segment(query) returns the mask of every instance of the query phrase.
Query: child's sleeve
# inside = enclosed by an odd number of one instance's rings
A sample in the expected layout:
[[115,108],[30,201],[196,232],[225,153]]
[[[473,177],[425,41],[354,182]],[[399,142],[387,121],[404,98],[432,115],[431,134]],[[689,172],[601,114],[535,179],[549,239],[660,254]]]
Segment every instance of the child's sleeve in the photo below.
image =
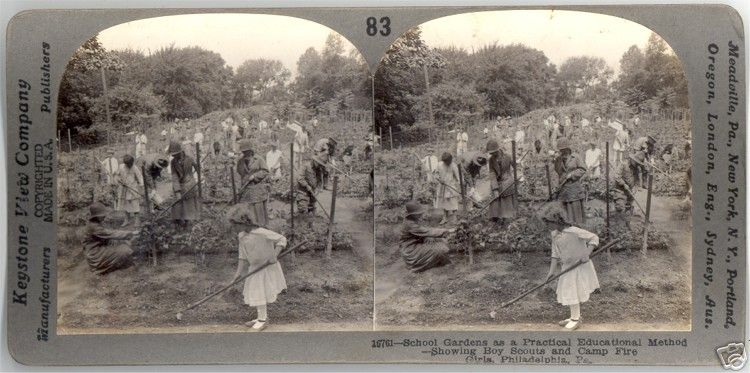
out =
[[598,235],[589,231],[576,227],[570,227],[570,232],[576,234],[580,239],[584,240],[588,244],[595,246],[599,246],[599,239]]
[[258,233],[262,234],[265,238],[274,243],[274,246],[287,247],[287,241],[286,237],[276,232],[264,228],[258,229]]

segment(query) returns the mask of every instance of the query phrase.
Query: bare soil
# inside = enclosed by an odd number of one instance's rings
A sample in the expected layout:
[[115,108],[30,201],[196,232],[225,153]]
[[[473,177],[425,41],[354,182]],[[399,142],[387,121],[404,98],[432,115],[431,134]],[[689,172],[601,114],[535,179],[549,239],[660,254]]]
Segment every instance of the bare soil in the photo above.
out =
[[[240,285],[183,314],[182,321],[176,319],[176,312],[224,286],[234,274],[237,261],[236,247],[220,252],[207,252],[204,260],[192,255],[181,255],[193,251],[176,249],[161,255],[158,266],[153,266],[144,253],[134,255],[134,265],[103,276],[95,275],[89,271],[80,246],[80,226],[62,226],[59,231],[60,241],[58,283],[58,325],[61,333],[75,334],[104,332],[109,333],[131,333],[137,330],[148,332],[195,332],[221,330],[246,330],[242,323],[255,318],[255,309],[243,304]],[[324,252],[317,248],[283,258],[281,262],[288,286],[275,303],[269,305],[270,331],[327,330],[371,330],[373,302],[372,247],[372,222],[366,213],[367,201],[339,196],[336,209],[336,230],[345,231],[353,236],[354,246],[352,250],[333,250],[331,260],[326,260]],[[276,211],[283,205],[274,202],[271,206],[272,216],[284,215]],[[276,219],[270,225],[282,227],[287,223],[283,219]],[[320,197],[330,205],[330,193],[324,192]],[[313,224],[320,224],[320,219],[316,219]]]
[[[525,252],[500,252],[488,250],[475,254],[475,263],[470,267],[465,252],[456,250],[451,256],[451,264],[421,273],[412,273],[405,266],[398,251],[397,233],[400,226],[379,221],[376,235],[378,244],[377,249],[375,295],[376,300],[375,328],[379,330],[429,329],[434,330],[465,330],[480,327],[484,329],[511,330],[554,330],[559,328],[555,322],[568,317],[568,308],[557,303],[554,284],[549,285],[506,308],[500,307],[503,303],[542,282],[549,268],[550,260],[548,250]],[[671,211],[679,206],[680,200],[675,197],[656,197],[652,198],[653,228],[667,233],[674,239],[675,245],[666,250],[649,250],[644,258],[640,252],[624,250],[612,252],[610,261],[605,253],[593,259],[602,288],[592,295],[590,301],[582,305],[583,330],[689,330],[691,308],[690,253],[692,249],[689,220],[674,221]],[[638,194],[639,200],[646,198]]]

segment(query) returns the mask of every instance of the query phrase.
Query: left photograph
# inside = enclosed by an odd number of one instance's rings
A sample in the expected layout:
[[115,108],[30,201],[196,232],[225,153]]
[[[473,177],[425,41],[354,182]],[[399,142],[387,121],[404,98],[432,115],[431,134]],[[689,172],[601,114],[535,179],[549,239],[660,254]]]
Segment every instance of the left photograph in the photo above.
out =
[[192,14],[145,19],[114,26],[90,37],[71,57],[61,83],[57,109],[58,170],[57,175],[58,231],[57,334],[224,332],[372,330],[373,302],[373,162],[372,79],[361,55],[347,40],[327,27],[307,20],[284,16],[245,14]]

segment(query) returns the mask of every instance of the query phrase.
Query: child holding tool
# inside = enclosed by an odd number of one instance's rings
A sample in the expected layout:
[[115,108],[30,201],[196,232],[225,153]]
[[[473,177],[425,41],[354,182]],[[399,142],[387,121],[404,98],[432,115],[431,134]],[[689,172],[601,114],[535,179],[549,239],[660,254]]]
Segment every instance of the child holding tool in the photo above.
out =
[[262,267],[268,263],[271,264],[245,279],[243,291],[244,302],[249,306],[257,308],[257,318],[244,324],[256,331],[262,331],[268,326],[267,304],[275,302],[278,294],[286,288],[286,281],[281,266],[277,261],[277,256],[287,244],[287,239],[282,235],[260,226],[254,210],[250,208],[245,204],[240,204],[233,207],[228,213],[228,219],[232,227],[232,232],[237,234],[239,245],[239,259],[237,269],[230,283],[236,281],[245,274]]
[[[549,204],[546,209],[542,209],[542,219],[551,231],[552,240],[551,263],[545,282],[551,279],[558,273],[562,273],[558,280],[556,292],[559,303],[570,307],[570,317],[557,323],[571,331],[579,328],[581,323],[580,304],[589,300],[590,294],[600,287],[594,264],[588,259],[594,247],[599,246],[599,237],[593,233],[575,226],[567,220],[565,212],[556,204]],[[566,272],[565,271],[573,266],[577,266]]]

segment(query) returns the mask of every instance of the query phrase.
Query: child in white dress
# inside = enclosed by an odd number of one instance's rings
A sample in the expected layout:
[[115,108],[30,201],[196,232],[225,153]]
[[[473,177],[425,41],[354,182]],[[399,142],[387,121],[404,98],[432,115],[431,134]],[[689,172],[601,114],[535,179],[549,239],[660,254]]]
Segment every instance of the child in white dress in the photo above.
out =
[[580,304],[589,300],[590,294],[600,287],[595,268],[589,257],[594,247],[599,246],[599,238],[596,234],[574,226],[565,219],[566,215],[559,206],[549,205],[543,215],[543,219],[551,231],[552,241],[550,269],[545,280],[547,280],[581,262],[582,264],[563,274],[558,278],[557,289],[557,302],[570,307],[570,317],[559,322],[559,326],[564,326],[566,330],[574,330],[580,327],[581,321]]
[[265,268],[246,278],[244,282],[243,293],[244,302],[249,306],[257,308],[257,318],[244,324],[256,331],[262,331],[268,326],[267,304],[275,302],[279,293],[286,289],[286,281],[280,264],[277,260],[277,256],[287,244],[287,240],[283,235],[259,226],[253,210],[243,204],[233,207],[228,213],[233,233],[237,233],[239,245],[238,253],[239,257],[237,269],[234,276],[230,282],[234,282],[246,274],[268,264]]

